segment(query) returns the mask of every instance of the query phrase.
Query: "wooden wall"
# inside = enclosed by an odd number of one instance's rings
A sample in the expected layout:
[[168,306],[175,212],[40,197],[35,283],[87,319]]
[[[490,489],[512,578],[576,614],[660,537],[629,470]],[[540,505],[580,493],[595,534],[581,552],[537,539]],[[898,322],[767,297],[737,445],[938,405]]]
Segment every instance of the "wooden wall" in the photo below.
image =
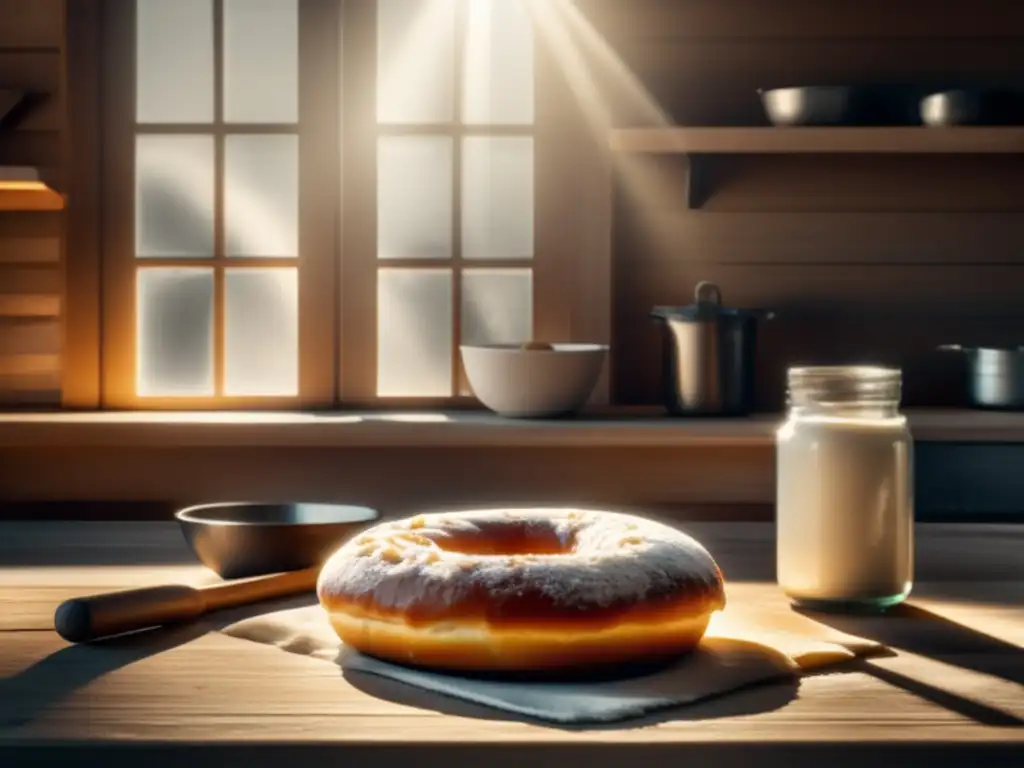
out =
[[[659,337],[646,312],[653,304],[688,303],[698,279],[718,280],[729,304],[776,308],[779,319],[763,327],[760,342],[760,406],[767,410],[781,406],[784,368],[798,362],[880,362],[904,366],[906,401],[918,405],[953,405],[964,397],[961,361],[934,352],[934,345],[950,341],[1009,343],[1024,340],[1024,156],[782,157],[715,158],[709,167],[714,192],[701,211],[683,209],[684,163],[676,159],[630,159],[620,170],[624,184],[615,206],[613,295],[614,394],[621,403],[655,402],[660,369]],[[802,83],[1024,83],[1024,4],[1012,0],[576,0],[589,19],[676,123],[699,125],[763,125],[756,87]],[[60,402],[62,213],[0,213],[0,408],[16,404],[51,405]],[[64,0],[1,0],[0,5],[0,87],[24,87],[53,94],[15,132],[0,136],[0,164],[40,164],[65,192],[63,148],[66,140]],[[636,124],[638,113],[627,106],[616,114],[619,124]]]
[[[962,361],[933,351],[942,342],[1024,343],[1024,156],[772,156],[714,157],[708,167],[713,194],[700,211],[684,210],[685,161],[680,158],[621,158],[614,227],[614,391],[620,402],[655,402],[660,372],[659,335],[646,315],[652,305],[690,303],[695,282],[706,278],[720,283],[728,304],[773,308],[780,317],[760,330],[759,406],[775,410],[782,405],[785,367],[798,363],[880,362],[904,367],[906,401],[918,405],[954,405],[964,398]],[[805,84],[889,83],[910,86],[968,83],[1024,84],[1024,4],[1014,0],[673,0],[579,0],[585,13],[675,123],[694,125],[765,125],[756,88]],[[618,124],[638,124],[642,111],[623,101],[616,116]]]
[[[19,405],[54,405],[60,403],[60,355],[61,343],[60,310],[63,213],[42,212],[0,212],[0,407]],[[29,165],[41,167],[58,189],[62,189],[64,125],[63,71],[64,11],[63,0],[0,0],[0,89],[26,90],[47,95],[14,131],[0,133],[0,165]]]

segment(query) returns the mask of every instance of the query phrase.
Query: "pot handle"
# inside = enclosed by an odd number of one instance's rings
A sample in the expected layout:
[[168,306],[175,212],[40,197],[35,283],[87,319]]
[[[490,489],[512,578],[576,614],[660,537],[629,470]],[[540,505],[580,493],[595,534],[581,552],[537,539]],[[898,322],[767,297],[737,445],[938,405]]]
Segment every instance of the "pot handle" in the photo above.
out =
[[695,288],[694,294],[695,300],[698,305],[705,305],[709,304],[718,307],[722,306],[722,295],[720,287],[712,281],[700,281]]

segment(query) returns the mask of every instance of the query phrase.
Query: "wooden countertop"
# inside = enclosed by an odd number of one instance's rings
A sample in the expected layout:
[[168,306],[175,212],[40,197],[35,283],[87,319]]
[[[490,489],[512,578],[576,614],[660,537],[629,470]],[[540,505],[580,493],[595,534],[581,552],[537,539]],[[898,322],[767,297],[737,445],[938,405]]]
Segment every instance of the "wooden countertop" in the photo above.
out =
[[[707,765],[863,766],[879,760],[905,764],[1024,765],[1024,526],[926,525],[918,528],[918,580],[912,605],[884,618],[830,618],[837,627],[888,643],[896,655],[855,663],[847,672],[805,677],[797,687],[773,683],[615,728],[569,730],[520,722],[488,710],[374,681],[348,682],[333,665],[216,633],[220,616],[197,625],[147,633],[90,647],[70,647],[52,632],[52,612],[58,601],[82,593],[171,581],[197,582],[211,576],[193,564],[174,525],[159,523],[0,523],[0,765],[95,764],[281,765],[286,759],[338,765],[564,766],[567,760],[590,766],[678,766],[693,759]],[[784,602],[772,583],[772,528],[770,524],[720,523],[687,526],[717,556],[727,577],[732,599]]]

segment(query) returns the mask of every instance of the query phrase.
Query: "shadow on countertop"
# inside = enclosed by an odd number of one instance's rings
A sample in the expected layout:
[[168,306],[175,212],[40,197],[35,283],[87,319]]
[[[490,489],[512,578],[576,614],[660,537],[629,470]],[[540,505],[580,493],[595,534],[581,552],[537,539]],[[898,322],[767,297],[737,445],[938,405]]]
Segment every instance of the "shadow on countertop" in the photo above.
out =
[[[845,615],[798,609],[800,613],[820,623],[850,634],[876,641],[897,652],[904,652],[1024,686],[1024,650],[1018,646],[965,626],[912,603],[907,603],[896,607],[885,614],[875,616]],[[1024,727],[1024,719],[1015,714],[944,688],[875,663],[868,658],[851,662],[858,670],[939,706],[985,725],[1008,727]]]
[[307,594],[296,597],[284,598],[218,611],[190,624],[170,627],[155,628],[90,643],[69,645],[39,660],[12,676],[0,680],[0,728],[15,727],[30,723],[53,708],[77,690],[104,676],[141,660],[172,650],[209,633],[216,632],[233,623],[265,613],[308,606],[316,602],[315,594]]

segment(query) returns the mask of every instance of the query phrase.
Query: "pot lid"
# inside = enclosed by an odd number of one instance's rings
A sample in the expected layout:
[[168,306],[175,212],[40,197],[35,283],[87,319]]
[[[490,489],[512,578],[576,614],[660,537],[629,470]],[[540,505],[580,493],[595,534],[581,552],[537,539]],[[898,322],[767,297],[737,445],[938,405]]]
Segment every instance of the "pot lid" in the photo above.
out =
[[986,344],[982,345],[962,344],[943,344],[936,347],[940,351],[945,351],[971,353],[1018,353],[1024,351],[1024,345],[1018,344]]
[[770,319],[775,315],[772,311],[757,309],[731,308],[724,306],[720,287],[716,283],[709,281],[702,281],[697,284],[694,293],[695,303],[679,307],[657,306],[652,309],[651,313],[654,317],[679,319],[686,321],[709,321],[721,317],[755,317],[763,319]]

